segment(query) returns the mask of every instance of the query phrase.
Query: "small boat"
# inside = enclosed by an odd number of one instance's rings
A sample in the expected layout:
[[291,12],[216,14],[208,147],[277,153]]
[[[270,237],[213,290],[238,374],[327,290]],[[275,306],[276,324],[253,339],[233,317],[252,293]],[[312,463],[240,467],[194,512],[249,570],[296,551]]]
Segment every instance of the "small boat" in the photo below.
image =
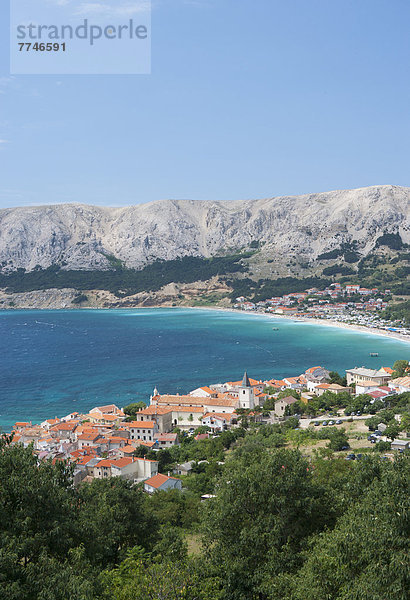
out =
[[370,357],[378,357],[379,355],[379,353],[375,352],[371,352],[370,355]]
[[280,329],[276,327],[273,327],[272,330],[277,331]]

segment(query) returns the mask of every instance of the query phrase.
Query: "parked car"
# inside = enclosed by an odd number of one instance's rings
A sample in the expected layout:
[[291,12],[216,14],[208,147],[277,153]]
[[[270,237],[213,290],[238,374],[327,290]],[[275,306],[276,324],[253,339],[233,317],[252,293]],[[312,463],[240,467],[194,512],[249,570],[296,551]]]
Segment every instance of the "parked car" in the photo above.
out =
[[343,423],[344,422],[340,419],[338,419],[337,421],[336,419],[336,424],[339,425]]
[[315,423],[314,421],[314,426],[319,426],[320,424],[319,420],[318,422],[317,420]]
[[357,411],[356,414],[357,416],[361,416],[361,412],[359,411]]
[[343,445],[342,450],[346,450],[350,447],[348,446],[344,446]]
[[322,424],[323,426],[327,426],[328,425],[327,421],[323,421]]

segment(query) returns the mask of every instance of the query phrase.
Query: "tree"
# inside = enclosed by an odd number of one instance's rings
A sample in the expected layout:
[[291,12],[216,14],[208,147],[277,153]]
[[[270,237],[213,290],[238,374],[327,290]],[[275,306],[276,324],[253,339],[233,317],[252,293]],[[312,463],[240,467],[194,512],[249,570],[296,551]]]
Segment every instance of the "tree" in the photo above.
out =
[[130,482],[116,477],[104,479],[94,479],[90,484],[82,484],[78,491],[78,534],[84,545],[86,555],[92,564],[104,566],[116,564],[125,554],[126,549],[139,545],[149,551],[158,539],[158,525],[156,519],[146,511],[145,496],[141,489],[132,486]]
[[309,553],[306,561],[295,578],[289,578],[280,585],[277,581],[270,589],[285,591],[280,597],[277,592],[271,594],[272,600],[319,600],[375,600],[380,597],[404,600],[408,597],[409,582],[408,575],[408,528],[407,515],[410,507],[408,495],[408,482],[410,475],[410,462],[405,459],[399,459],[392,463],[380,464],[381,473],[380,480],[374,480],[361,499],[352,505],[340,519],[334,529],[319,535]]
[[64,461],[57,461],[55,465],[50,461],[38,461],[32,447],[25,448],[19,444],[11,446],[11,437],[1,436],[0,442],[0,586],[3,597],[8,600],[69,600],[73,598],[88,600],[95,598],[95,576],[80,546],[76,548],[77,538],[76,526],[78,513],[75,491],[72,486],[72,468]]
[[406,412],[407,413],[402,414],[400,424],[400,430],[403,431],[408,431],[410,428],[410,413]]
[[409,362],[406,360],[401,359],[403,360],[398,360],[394,362],[393,368],[392,379],[405,376],[407,370],[409,366]]
[[304,413],[307,407],[301,400],[299,400],[294,403],[285,407],[285,415],[288,416]]
[[43,461],[38,464],[31,445],[27,449],[20,445],[10,446],[10,438],[3,436],[0,440],[0,533],[3,543],[13,545],[18,559],[25,565],[36,560],[43,550],[52,556],[65,556],[72,542],[73,532],[72,522],[75,517],[75,510],[73,506],[74,493],[71,488],[72,480],[72,468],[66,462],[60,461],[53,465],[50,461]]
[[375,416],[365,420],[365,424],[369,429],[371,431],[375,431],[380,423],[388,424],[392,422],[395,422],[394,411],[388,409],[378,412]]
[[220,581],[212,573],[208,573],[207,565],[203,561],[199,562],[193,559],[187,559],[177,562],[167,560],[151,563],[141,548],[136,547],[128,551],[126,558],[119,566],[110,571],[105,571],[102,575],[104,590],[103,599],[110,600],[221,600]]
[[300,398],[300,392],[299,392],[296,390],[288,388],[279,392],[278,397],[278,399],[281,399],[285,397],[291,396],[299,400]]
[[149,453],[149,449],[148,447],[143,445],[144,444],[140,444],[140,445],[136,447],[133,453],[134,456],[138,458],[143,458]]
[[183,493],[177,489],[170,489],[172,490],[161,491],[146,498],[147,505],[147,509],[154,519],[155,519],[164,526],[177,527],[188,529],[198,522],[200,499],[189,492],[185,491]]
[[165,560],[176,562],[180,562],[187,558],[188,552],[188,547],[180,528],[167,526],[163,526],[160,530],[160,539],[154,547],[153,552],[157,562],[161,562]]
[[279,573],[290,568],[294,565],[302,540],[326,522],[326,511],[322,505],[323,498],[320,487],[313,485],[309,466],[298,451],[279,449],[272,452],[261,449],[259,445],[248,446],[244,443],[227,462],[222,478],[217,488],[217,497],[208,504],[203,526],[205,544],[212,563],[220,568],[225,584],[225,599],[245,600],[258,597],[258,590],[266,573]]
[[331,371],[329,374],[329,382],[332,383],[340,385],[344,387],[347,385],[346,376],[342,376],[336,371]]
[[374,447],[374,451],[381,452],[386,452],[390,450],[391,448],[391,442],[385,441],[380,441],[376,443]]
[[263,405],[263,409],[267,411],[273,411],[275,408],[275,401],[277,401],[273,398],[267,398],[264,403]]
[[399,434],[400,430],[400,427],[398,423],[394,422],[391,422],[387,427],[384,433],[386,437],[390,439],[390,440],[394,440]]
[[333,431],[330,435],[330,440],[328,446],[331,450],[335,451],[339,451],[344,448],[349,446],[348,439],[344,429],[343,429]]
[[130,421],[135,419],[138,412],[143,409],[146,408],[146,404],[144,402],[140,401],[139,402],[133,403],[130,404],[125,407],[124,407],[123,411],[127,416],[127,421]]

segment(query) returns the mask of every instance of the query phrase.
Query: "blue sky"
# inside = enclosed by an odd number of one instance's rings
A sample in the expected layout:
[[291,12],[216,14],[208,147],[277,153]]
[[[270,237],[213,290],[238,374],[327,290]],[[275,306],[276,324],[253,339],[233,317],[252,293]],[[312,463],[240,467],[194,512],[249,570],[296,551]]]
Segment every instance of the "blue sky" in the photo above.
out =
[[8,9],[1,3],[0,16],[0,207],[67,202],[113,205],[126,205],[166,198],[229,199],[268,197],[383,184],[410,186],[410,2],[404,0],[153,0],[152,21],[152,75],[117,76],[9,76]]

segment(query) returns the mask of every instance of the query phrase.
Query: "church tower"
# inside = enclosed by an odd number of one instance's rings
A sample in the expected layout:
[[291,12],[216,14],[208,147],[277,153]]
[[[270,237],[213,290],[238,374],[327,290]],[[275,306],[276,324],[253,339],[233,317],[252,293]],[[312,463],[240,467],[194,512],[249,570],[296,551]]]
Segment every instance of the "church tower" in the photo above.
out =
[[150,405],[153,404],[157,404],[157,402],[155,399],[153,403],[153,399],[160,394],[155,386],[153,393],[150,397]]
[[241,386],[239,388],[239,404],[238,408],[253,409],[255,404],[254,392],[249,380],[248,376],[246,371],[245,371],[242,382]]

